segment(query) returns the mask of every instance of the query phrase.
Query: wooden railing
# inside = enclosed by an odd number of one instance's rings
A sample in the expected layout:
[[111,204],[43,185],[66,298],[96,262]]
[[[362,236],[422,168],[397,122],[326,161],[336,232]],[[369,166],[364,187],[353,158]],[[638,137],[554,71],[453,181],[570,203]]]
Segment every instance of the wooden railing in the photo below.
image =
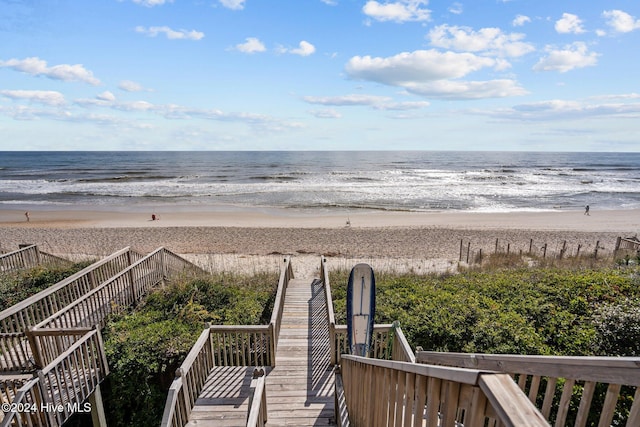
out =
[[176,254],[164,248],[161,248],[162,252],[162,260],[163,272],[166,279],[178,277],[182,274],[186,274],[197,275],[203,272],[201,268]]
[[0,250],[0,273],[23,270],[32,268],[42,264],[71,264],[71,261],[39,250],[38,245],[27,245],[15,251],[4,251]]
[[[399,326],[394,326],[394,324],[375,324],[373,332],[372,343],[368,357],[375,359],[396,360],[401,361],[414,362],[415,358],[406,339]],[[335,325],[335,345],[336,351],[335,355],[338,365],[342,355],[349,354],[347,334],[347,325]]]
[[265,425],[267,421],[267,406],[265,382],[265,374],[264,369],[255,368],[253,378],[251,382],[249,394],[249,407],[246,427],[261,427]]
[[32,268],[40,264],[41,260],[40,257],[40,253],[36,245],[32,245],[1,255],[0,256],[0,272],[9,272]]
[[113,276],[139,259],[141,255],[127,247],[93,264],[73,275],[7,309],[0,312],[0,332],[10,333],[15,332],[22,332],[35,325],[84,295],[107,279]]
[[34,328],[68,328],[98,325],[103,326],[107,316],[134,304],[152,288],[162,282],[164,277],[162,265],[162,247],[119,272],[88,293],[62,309],[38,323]]
[[210,329],[206,328],[201,334],[181,365],[176,372],[176,376],[170,387],[167,398],[161,424],[162,427],[178,426],[183,427],[188,421],[189,416],[194,405],[211,370],[214,366]]
[[636,254],[640,252],[640,240],[636,237],[632,238],[628,238],[618,237],[615,245],[614,254],[617,255],[621,252],[625,253],[630,254],[635,252]]
[[0,424],[0,427],[17,426],[61,426],[73,413],[86,407],[82,406],[83,402],[93,393],[101,382],[105,379],[109,372],[101,336],[99,330],[93,329],[84,335],[39,372],[37,377],[27,383],[19,389],[13,402],[16,411],[8,412]]
[[321,280],[323,284],[325,293],[325,300],[329,330],[329,339],[331,355],[330,364],[334,365],[338,362],[339,354],[336,350],[336,329],[335,316],[333,308],[333,304],[329,274],[325,257],[322,255],[320,268]]
[[78,327],[80,328],[32,329],[26,333],[33,356],[36,367],[40,368],[46,366],[56,359],[75,343],[85,335],[93,330],[91,327]]
[[346,403],[349,409],[350,426],[359,427],[396,426],[452,426],[456,425],[475,426],[494,425],[498,422],[506,426],[548,426],[547,422],[508,375],[471,369],[432,366],[413,363],[379,360],[348,355],[342,355],[341,368]]
[[285,297],[288,286],[290,280],[294,278],[290,257],[285,257],[283,261],[283,266],[281,267],[279,281],[272,314],[269,326],[271,330],[273,347],[272,350],[274,355],[273,360],[273,366],[275,366],[275,356],[282,318],[283,317]]
[[213,350],[214,366],[275,366],[275,349],[274,338],[270,326],[262,325],[251,325],[247,326],[229,325],[210,325],[211,345]]
[[[448,353],[418,351],[416,355],[418,363],[423,363],[496,370],[510,374],[521,388],[537,406],[546,419],[558,426],[570,425],[569,420],[576,426],[585,426],[590,415],[601,426],[610,426],[615,417],[615,425],[640,426],[640,357],[575,357]],[[624,400],[630,407],[624,407]]]
[[[124,308],[135,304],[154,287],[166,279],[167,275],[178,274],[196,267],[184,260],[181,268],[179,263],[181,259],[164,248],[159,248],[116,274],[94,289],[59,311],[45,319],[34,327],[39,328],[67,328],[97,325],[103,326],[107,316]],[[168,269],[165,263],[166,259],[172,259],[171,265]]]
[[128,266],[135,260],[141,259],[141,255],[127,247],[95,263],[40,292],[27,298],[19,303],[0,312],[0,372],[12,371],[29,370],[33,368],[33,364],[30,359],[29,348],[26,336],[26,331],[85,295],[104,281]]

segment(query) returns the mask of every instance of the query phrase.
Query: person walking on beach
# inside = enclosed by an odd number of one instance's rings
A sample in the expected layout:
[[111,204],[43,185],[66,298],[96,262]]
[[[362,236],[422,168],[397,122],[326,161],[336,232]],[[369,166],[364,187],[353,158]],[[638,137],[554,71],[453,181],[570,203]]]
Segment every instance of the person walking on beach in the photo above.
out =
[[590,215],[589,211],[590,209],[588,204],[587,206],[586,204],[585,209],[584,215],[590,216],[588,215]]
[[29,222],[30,220],[29,213],[27,210],[25,213],[26,221]]

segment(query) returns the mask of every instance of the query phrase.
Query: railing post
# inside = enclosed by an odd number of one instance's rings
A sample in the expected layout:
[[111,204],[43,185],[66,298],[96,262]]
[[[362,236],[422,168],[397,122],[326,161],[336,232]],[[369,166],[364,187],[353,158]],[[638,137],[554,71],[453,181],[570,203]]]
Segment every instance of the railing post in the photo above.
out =
[[34,363],[38,369],[42,369],[45,365],[43,359],[42,350],[39,344],[39,340],[32,331],[36,328],[33,326],[29,326],[25,334],[28,340],[34,360]]
[[45,377],[42,371],[38,370],[38,377],[39,379],[37,388],[42,400],[42,402],[40,410],[44,409],[44,415],[48,420],[50,426],[54,426],[58,425],[58,424],[54,414],[58,413],[50,408],[54,405],[54,402],[49,399],[49,395],[45,387]]
[[89,401],[91,405],[91,414],[93,427],[107,427],[106,417],[102,398],[101,394],[100,385],[98,384],[95,389],[93,393],[89,397]]
[[269,347],[269,362],[271,367],[276,367],[276,354],[277,346],[276,341],[277,339],[273,322],[272,321],[269,325],[269,334],[270,338]]

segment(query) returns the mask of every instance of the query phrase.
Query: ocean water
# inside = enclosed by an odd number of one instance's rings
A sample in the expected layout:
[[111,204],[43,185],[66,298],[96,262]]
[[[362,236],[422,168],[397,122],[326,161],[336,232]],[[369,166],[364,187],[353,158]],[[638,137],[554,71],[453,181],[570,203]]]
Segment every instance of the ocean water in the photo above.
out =
[[0,152],[0,208],[57,209],[180,209],[185,210],[279,208],[321,212],[362,210],[405,211],[446,211],[450,210],[496,212],[581,209],[587,204],[596,209],[640,209],[640,153],[443,152],[439,151],[386,152]]

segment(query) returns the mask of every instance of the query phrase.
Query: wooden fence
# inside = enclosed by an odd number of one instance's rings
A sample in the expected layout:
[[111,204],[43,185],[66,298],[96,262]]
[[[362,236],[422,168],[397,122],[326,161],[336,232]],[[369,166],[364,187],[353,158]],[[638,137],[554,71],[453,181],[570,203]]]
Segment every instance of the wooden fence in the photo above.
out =
[[432,364],[479,369],[486,369],[504,372],[510,374],[532,402],[538,407],[545,418],[556,426],[572,425],[576,426],[593,425],[605,426],[614,425],[633,427],[640,426],[640,357],[575,357],[448,353],[417,351],[416,356],[418,363]]
[[6,253],[0,252],[0,273],[10,272],[28,269],[35,267],[42,264],[61,264],[66,265],[71,264],[71,261],[39,250],[38,245],[22,245],[20,249]]
[[552,244],[536,242],[532,239],[526,242],[515,243],[496,239],[494,244],[489,247],[480,247],[469,240],[461,238],[459,252],[459,261],[470,265],[481,263],[483,259],[493,254],[515,255],[536,257],[544,259],[559,259],[573,257],[589,257],[596,258],[614,255],[615,250],[608,250],[597,240],[595,244],[589,243],[579,243],[572,245],[565,240]]
[[355,427],[418,426],[446,426],[463,425],[467,427],[499,424],[506,426],[548,426],[546,421],[535,407],[507,374],[459,368],[431,366],[405,362],[378,360],[343,354],[341,361],[341,371],[350,424]]

